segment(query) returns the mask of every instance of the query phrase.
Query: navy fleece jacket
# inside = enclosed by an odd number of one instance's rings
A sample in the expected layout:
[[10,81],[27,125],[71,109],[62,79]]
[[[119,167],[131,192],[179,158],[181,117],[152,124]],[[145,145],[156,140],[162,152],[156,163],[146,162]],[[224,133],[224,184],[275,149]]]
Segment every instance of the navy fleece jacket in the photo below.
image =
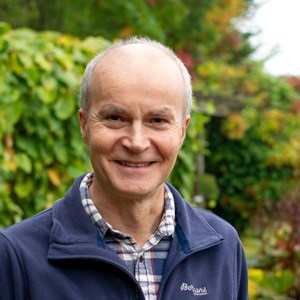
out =
[[[106,249],[105,244],[87,215],[80,201],[79,186],[83,177],[81,176],[74,183],[63,199],[56,202],[53,207],[35,216],[8,228],[0,232],[0,300],[60,300],[95,299],[108,300],[145,299],[139,284],[116,254]],[[243,250],[239,237],[231,225],[214,215],[198,208],[192,207],[188,202],[184,200],[174,188],[169,186],[175,198],[176,214],[176,226],[175,233],[167,260],[158,298],[162,300],[187,300],[191,299],[212,300],[248,300],[247,284],[247,267]]]

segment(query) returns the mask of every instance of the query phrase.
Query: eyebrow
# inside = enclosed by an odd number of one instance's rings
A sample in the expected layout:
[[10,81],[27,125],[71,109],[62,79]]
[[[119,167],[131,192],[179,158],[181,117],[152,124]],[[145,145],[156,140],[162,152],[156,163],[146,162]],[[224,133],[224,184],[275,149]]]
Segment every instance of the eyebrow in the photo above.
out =
[[[104,104],[104,105],[100,107],[98,113],[97,111],[97,115],[113,115],[111,114],[123,115],[128,114],[128,111],[124,108],[120,106],[113,104]],[[162,107],[164,108],[155,109],[151,110],[146,113],[146,115],[150,115],[156,117],[171,117],[172,119],[175,118],[173,111],[168,107]]]
[[166,116],[170,117],[174,117],[173,111],[167,107],[166,107],[162,109],[157,109],[149,111],[149,115],[151,115],[159,117],[166,117]]
[[118,106],[111,104],[106,104],[101,107],[100,108],[97,114],[105,115],[114,114],[123,114],[127,111],[126,110],[119,106]]

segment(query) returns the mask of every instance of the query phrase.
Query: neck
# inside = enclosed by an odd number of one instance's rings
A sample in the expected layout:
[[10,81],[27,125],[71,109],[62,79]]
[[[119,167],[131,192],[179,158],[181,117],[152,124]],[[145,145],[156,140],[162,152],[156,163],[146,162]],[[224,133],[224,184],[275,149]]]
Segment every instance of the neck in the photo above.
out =
[[96,185],[91,184],[90,191],[92,199],[101,215],[107,223],[108,223],[115,229],[123,232],[134,238],[140,248],[141,248],[157,228],[161,220],[164,208],[164,188],[162,184],[162,188],[149,198],[139,199],[138,198],[134,199],[124,197],[119,197],[113,198],[102,195],[100,191],[98,191]]

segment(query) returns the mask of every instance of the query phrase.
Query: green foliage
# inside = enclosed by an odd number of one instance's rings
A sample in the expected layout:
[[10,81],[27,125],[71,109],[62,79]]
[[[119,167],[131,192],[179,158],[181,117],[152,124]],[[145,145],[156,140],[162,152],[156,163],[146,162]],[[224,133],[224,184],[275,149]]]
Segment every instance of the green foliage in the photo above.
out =
[[289,270],[265,271],[261,269],[257,268],[249,268],[249,289],[250,299],[257,300],[287,300],[298,299],[287,295],[287,292],[292,286],[294,278],[294,274]]
[[207,203],[208,208],[212,209],[216,207],[217,201],[219,194],[219,189],[215,175],[205,173],[207,174],[201,174],[198,179],[199,181],[200,189],[201,193],[204,197]]
[[249,35],[240,33],[235,27],[232,21],[243,15],[252,4],[252,0],[167,0],[163,1],[153,0],[142,0],[106,1],[62,0],[44,1],[2,0],[0,4],[0,19],[12,24],[14,28],[21,27],[28,27],[38,30],[53,30],[63,32],[81,37],[90,36],[102,36],[109,40],[132,35],[146,35],[164,43],[177,51],[181,50],[192,57],[197,63],[213,55],[231,60],[237,63],[252,52],[248,42]]
[[1,59],[0,72],[0,172],[0,227],[6,226],[41,210],[50,205],[63,194],[76,176],[90,168],[88,157],[79,133],[79,126],[76,114],[79,88],[82,74],[86,64],[97,52],[107,47],[109,43],[101,38],[88,38],[82,41],[73,37],[52,32],[38,33],[28,29],[10,30],[9,25],[1,23],[0,28],[0,55]]
[[169,178],[169,180],[181,193],[187,200],[192,201],[192,197],[194,193],[195,184],[197,180],[198,170],[199,164],[201,163],[199,159],[199,155],[203,154],[205,150],[203,143],[201,143],[201,137],[203,134],[204,129],[204,125],[209,121],[209,117],[202,114],[194,107],[192,111],[191,120],[189,126],[187,130],[187,134],[186,139],[180,152],[174,169]]
[[185,33],[189,31],[193,38],[199,39],[200,33],[205,34],[208,30],[202,29],[206,12],[216,1],[197,1],[193,0],[185,1],[176,1],[172,0],[162,1],[149,1],[141,0],[119,1],[101,1],[66,0],[62,1],[58,0],[48,1],[27,1],[15,0],[13,4],[10,0],[2,0],[0,6],[0,18],[11,24],[15,27],[29,27],[39,30],[55,30],[83,37],[88,35],[101,36],[111,40],[117,37],[131,35],[147,35],[158,40],[166,42],[168,36],[172,36],[172,40],[176,43],[185,39]]
[[[276,202],[284,191],[288,190],[292,186],[299,173],[300,161],[299,151],[300,147],[299,116],[292,110],[293,101],[298,96],[289,85],[281,79],[272,77],[263,73],[259,64],[256,68],[254,64],[250,68],[248,63],[242,64],[238,68],[228,67],[217,68],[219,63],[211,62],[210,68],[205,65],[200,67],[199,72],[202,77],[208,80],[209,84],[204,87],[212,94],[228,97],[236,92],[243,101],[239,107],[225,118],[214,118],[207,127],[207,136],[209,143],[210,154],[207,158],[207,171],[216,175],[220,191],[219,203],[216,211],[234,224],[238,228],[243,230],[260,208],[266,206],[267,201]],[[229,95],[223,92],[224,85],[228,87]],[[205,89],[201,85],[197,85],[198,90]],[[223,82],[219,79],[226,73]]]

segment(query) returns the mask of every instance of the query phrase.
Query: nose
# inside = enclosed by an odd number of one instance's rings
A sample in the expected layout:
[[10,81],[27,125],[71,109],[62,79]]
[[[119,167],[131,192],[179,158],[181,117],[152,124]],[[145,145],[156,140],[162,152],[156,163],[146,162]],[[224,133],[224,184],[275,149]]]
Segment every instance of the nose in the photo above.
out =
[[143,128],[143,124],[139,123],[133,123],[129,128],[128,126],[128,131],[125,137],[124,137],[122,141],[122,145],[129,150],[134,153],[140,153],[150,147],[150,139],[148,134],[147,133],[147,128]]

